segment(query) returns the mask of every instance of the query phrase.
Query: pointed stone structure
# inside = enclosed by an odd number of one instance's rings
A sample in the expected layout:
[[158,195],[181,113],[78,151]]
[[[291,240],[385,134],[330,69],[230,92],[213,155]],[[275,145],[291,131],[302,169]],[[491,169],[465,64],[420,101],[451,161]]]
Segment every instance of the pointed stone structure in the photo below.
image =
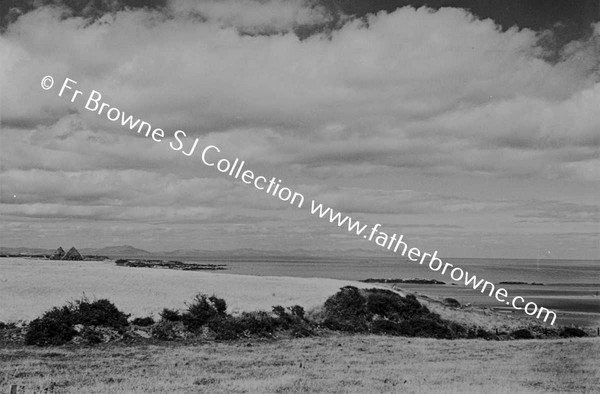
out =
[[62,247],[59,247],[50,258],[52,260],[60,260],[65,256],[65,252]]
[[83,260],[83,258],[80,253],[79,253],[75,247],[73,247],[63,256],[62,260]]

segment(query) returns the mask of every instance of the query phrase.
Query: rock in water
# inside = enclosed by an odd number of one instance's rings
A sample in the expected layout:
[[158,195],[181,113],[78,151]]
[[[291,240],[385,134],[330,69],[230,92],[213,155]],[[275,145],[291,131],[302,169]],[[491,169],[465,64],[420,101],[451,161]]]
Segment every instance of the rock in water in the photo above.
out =
[[65,252],[62,247],[59,247],[50,258],[52,260],[60,260],[65,256]]
[[63,260],[83,260],[83,258],[80,253],[79,253],[75,247],[72,247],[64,256],[62,259]]

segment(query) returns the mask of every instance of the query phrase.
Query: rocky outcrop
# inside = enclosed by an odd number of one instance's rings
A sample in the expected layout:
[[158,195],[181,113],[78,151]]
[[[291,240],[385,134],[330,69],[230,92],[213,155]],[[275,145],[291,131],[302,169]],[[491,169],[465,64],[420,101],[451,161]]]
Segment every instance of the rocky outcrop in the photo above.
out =
[[179,261],[153,260],[131,259],[118,259],[114,263],[119,266],[132,267],[157,268],[161,268],[179,270],[195,271],[204,270],[226,270],[226,265],[212,264],[186,263]]
[[59,247],[50,258],[52,260],[61,260],[65,256],[65,252],[62,247]]
[[63,257],[61,260],[84,260],[80,253],[79,253],[75,247],[72,247]]

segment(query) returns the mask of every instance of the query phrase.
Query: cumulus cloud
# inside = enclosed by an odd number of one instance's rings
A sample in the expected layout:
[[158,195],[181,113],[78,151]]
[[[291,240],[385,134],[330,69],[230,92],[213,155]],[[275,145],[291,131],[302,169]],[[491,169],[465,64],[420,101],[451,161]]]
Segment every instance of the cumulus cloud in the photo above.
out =
[[[558,220],[596,221],[596,216],[584,214],[597,206],[575,195],[555,208],[570,211],[576,216],[554,217],[549,210],[529,211],[529,196],[472,197],[459,189],[463,177],[525,180],[533,183],[574,181],[587,197],[590,183],[600,180],[598,151],[600,143],[600,85],[598,81],[600,24],[596,24],[592,36],[565,46],[556,62],[547,62],[539,33],[525,29],[502,30],[490,20],[478,20],[463,9],[401,8],[391,13],[382,12],[359,19],[335,16],[317,2],[277,0],[261,1],[171,1],[164,10],[121,10],[92,21],[79,17],[64,18],[61,8],[41,7],[18,18],[0,37],[0,82],[2,101],[2,153],[1,172],[3,212],[16,217],[71,216],[80,218],[141,221],[154,217],[181,223],[191,217],[209,222],[217,219],[246,221],[272,211],[284,218],[276,227],[281,232],[285,221],[300,218],[280,204],[208,169],[196,158],[185,158],[169,149],[167,143],[152,142],[84,108],[85,94],[97,89],[107,103],[166,130],[168,135],[182,128],[202,146],[215,143],[229,157],[240,157],[267,175],[274,174],[305,193],[349,213],[393,216],[393,224],[411,215],[423,215],[425,222],[462,227],[477,215],[490,221],[492,213],[509,212],[514,221],[539,215]],[[73,78],[84,94],[77,102],[56,95],[64,77]],[[447,193],[419,188],[430,177],[451,179]],[[58,85],[46,92],[38,85],[44,75],[54,75]],[[408,187],[398,187],[399,176],[412,180]],[[308,29],[309,33],[299,36],[298,29]]]

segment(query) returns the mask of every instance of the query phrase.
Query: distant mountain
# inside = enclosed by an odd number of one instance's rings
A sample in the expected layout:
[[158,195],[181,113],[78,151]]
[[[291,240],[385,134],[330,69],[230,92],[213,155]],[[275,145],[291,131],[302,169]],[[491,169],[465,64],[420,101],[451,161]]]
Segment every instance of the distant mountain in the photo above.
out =
[[248,248],[241,248],[243,249],[225,250],[211,250],[189,249],[181,249],[170,251],[165,251],[153,253],[154,255],[180,257],[203,257],[207,258],[211,257],[218,258],[225,258],[230,257],[234,258],[241,257],[265,257],[289,255],[289,252],[273,251],[265,251]]
[[170,251],[162,251],[151,254],[157,256],[178,258],[182,257],[211,258],[219,259],[236,258],[287,257],[321,257],[325,258],[346,257],[355,257],[359,258],[383,256],[391,256],[390,252],[382,251],[374,251],[358,249],[346,250],[315,250],[295,249],[290,251],[268,250],[260,250],[249,248],[242,248],[230,250],[211,250],[189,249],[181,249]]
[[84,248],[80,249],[82,254],[89,255],[96,255],[126,257],[141,257],[150,256],[154,253],[128,245],[123,245],[119,246],[111,246],[98,249],[94,248]]

